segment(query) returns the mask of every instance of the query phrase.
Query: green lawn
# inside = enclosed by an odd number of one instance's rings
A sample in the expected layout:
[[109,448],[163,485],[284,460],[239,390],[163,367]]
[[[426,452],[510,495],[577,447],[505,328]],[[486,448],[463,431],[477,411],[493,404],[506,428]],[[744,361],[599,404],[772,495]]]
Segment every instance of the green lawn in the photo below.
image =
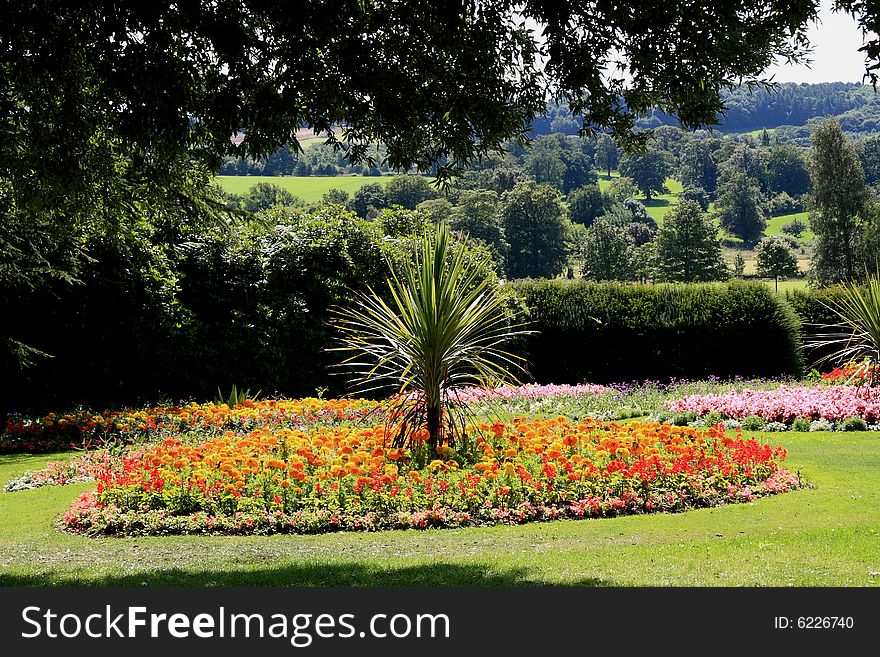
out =
[[[305,536],[245,537],[165,537],[126,539],[90,539],[58,533],[51,524],[88,484],[0,494],[0,585],[294,585],[321,586],[516,585],[661,586],[720,585],[877,586],[880,579],[880,437],[877,433],[767,433],[767,442],[784,444],[789,450],[788,466],[799,470],[816,487],[746,504],[674,514],[661,514],[611,519],[555,522],[506,527]],[[42,465],[49,457],[0,456],[0,481]]]
[[[671,178],[667,178],[666,183],[668,193],[660,195],[655,195],[650,202],[646,201],[643,195],[638,196],[635,198],[645,204],[648,214],[653,218],[661,225],[664,217],[674,206],[677,202],[678,196],[683,189],[681,181]],[[600,190],[605,191],[610,185],[613,179],[618,178],[620,173],[613,171],[610,178],[606,175],[600,173],[598,183]]]
[[227,193],[244,194],[254,185],[261,182],[277,185],[287,190],[307,203],[319,202],[326,192],[333,188],[342,190],[352,194],[361,187],[370,183],[378,183],[385,184],[394,176],[375,177],[350,175],[352,176],[217,176],[216,180]]
[[[782,226],[793,221],[795,219],[799,219],[809,227],[809,212],[801,212],[792,214],[768,218],[765,234],[769,236],[776,235],[785,235],[782,231]],[[799,241],[803,243],[815,239],[815,234],[808,228],[800,236]]]

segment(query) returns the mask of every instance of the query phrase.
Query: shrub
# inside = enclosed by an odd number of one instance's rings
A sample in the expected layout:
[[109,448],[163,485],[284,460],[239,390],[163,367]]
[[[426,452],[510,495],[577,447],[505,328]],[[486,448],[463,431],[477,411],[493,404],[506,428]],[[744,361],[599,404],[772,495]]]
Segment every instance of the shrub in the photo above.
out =
[[833,431],[834,427],[833,423],[827,420],[823,419],[819,419],[811,422],[809,430],[811,432],[822,432]]
[[798,219],[795,219],[790,222],[785,224],[781,228],[782,232],[798,239],[802,233],[805,232],[808,227],[806,223]]
[[711,411],[702,417],[707,426],[713,426],[723,421],[723,418],[720,412],[715,411]]
[[758,415],[750,415],[745,417],[741,421],[741,429],[749,431],[759,431],[765,428],[765,422],[764,418]]
[[680,378],[755,376],[801,375],[799,321],[783,299],[759,283],[746,283],[644,286],[640,285],[598,284],[585,281],[531,280],[514,282],[511,287],[522,299],[533,328],[539,332],[524,339],[522,347],[532,367],[532,376],[539,382],[565,383]]
[[809,419],[805,418],[796,418],[792,423],[791,428],[793,431],[804,432],[810,431],[811,423]]
[[868,429],[867,423],[862,417],[849,417],[844,420],[842,424],[842,429],[845,431],[867,431]]
[[672,424],[676,426],[687,426],[691,423],[695,422],[697,418],[696,413],[691,412],[687,412],[676,415],[673,419]]

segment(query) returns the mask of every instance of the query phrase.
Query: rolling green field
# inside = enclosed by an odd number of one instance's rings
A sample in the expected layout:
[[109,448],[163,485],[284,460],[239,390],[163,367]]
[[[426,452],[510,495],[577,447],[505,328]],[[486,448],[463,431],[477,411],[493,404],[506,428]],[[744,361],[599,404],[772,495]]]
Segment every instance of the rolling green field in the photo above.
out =
[[[678,194],[680,194],[683,188],[681,182],[673,178],[667,178],[665,183],[668,190],[667,194],[655,195],[652,199],[650,203],[646,202],[645,198],[642,194],[634,198],[645,204],[648,214],[657,221],[659,225],[662,225],[662,221],[665,216],[674,206],[677,202]],[[606,175],[600,175],[598,181],[599,188],[603,191],[607,190],[613,180],[619,177],[618,171],[613,171],[610,178]]]
[[[834,433],[766,433],[766,441],[789,449],[788,468],[799,471],[814,487],[748,503],[679,513],[465,529],[261,537],[162,537],[119,539],[91,539],[59,533],[51,525],[88,484],[0,494],[0,585],[106,585],[441,586],[562,585],[611,586],[877,586],[880,582],[880,443],[877,433],[838,432]],[[0,456],[0,482],[50,461],[48,456]]]
[[816,236],[809,227],[809,212],[801,212],[792,214],[768,218],[765,234],[769,236],[776,235],[783,235],[782,226],[793,221],[797,218],[808,226],[798,239],[802,243],[812,241]]
[[307,203],[312,203],[320,201],[323,195],[331,189],[336,188],[352,194],[363,186],[370,183],[377,183],[386,184],[393,176],[373,177],[371,176],[350,176],[218,176],[214,178],[227,193],[242,194],[246,192],[254,185],[261,182],[273,184],[282,187]]

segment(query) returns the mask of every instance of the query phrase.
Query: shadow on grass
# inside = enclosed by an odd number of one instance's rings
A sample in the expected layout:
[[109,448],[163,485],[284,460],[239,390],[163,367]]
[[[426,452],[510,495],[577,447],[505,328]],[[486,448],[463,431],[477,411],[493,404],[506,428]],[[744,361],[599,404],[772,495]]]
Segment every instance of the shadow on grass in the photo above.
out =
[[[76,573],[62,573],[52,576],[0,574],[0,587],[86,586],[131,587],[143,586],[156,587],[180,586],[184,587],[285,586],[324,587],[494,587],[541,586],[547,584],[531,578],[529,569],[515,568],[499,571],[479,564],[435,563],[414,566],[390,567],[372,567],[357,563],[347,564],[335,564],[285,565],[274,568],[208,571],[201,570],[169,569],[134,574],[90,575],[83,576]],[[564,586],[585,586],[589,587],[618,586],[616,583],[590,578],[569,582]]]
[[645,207],[666,207],[670,205],[669,199],[656,198],[652,198],[650,201],[644,200],[642,202]]

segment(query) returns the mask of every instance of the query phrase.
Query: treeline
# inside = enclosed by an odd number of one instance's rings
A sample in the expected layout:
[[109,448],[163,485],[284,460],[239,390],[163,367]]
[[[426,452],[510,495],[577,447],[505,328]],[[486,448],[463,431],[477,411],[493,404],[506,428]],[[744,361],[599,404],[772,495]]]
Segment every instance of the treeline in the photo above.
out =
[[[728,110],[717,117],[719,124],[716,128],[725,133],[740,133],[783,126],[804,126],[816,119],[837,116],[847,132],[868,133],[880,130],[880,109],[875,92],[871,88],[859,83],[832,82],[815,84],[782,83],[771,88],[742,86],[721,95]],[[534,120],[532,128],[535,134],[547,134],[557,132],[576,134],[583,122],[572,116],[565,105],[549,104],[546,116]],[[638,125],[644,128],[679,125],[676,119],[656,109],[648,116],[639,118]]]
[[301,176],[326,176],[349,175],[380,176],[391,171],[388,165],[384,163],[385,147],[379,147],[373,155],[375,163],[352,164],[348,161],[344,150],[335,148],[329,144],[322,142],[307,144],[299,155],[288,145],[282,147],[267,158],[251,159],[225,157],[220,167],[218,175]]

